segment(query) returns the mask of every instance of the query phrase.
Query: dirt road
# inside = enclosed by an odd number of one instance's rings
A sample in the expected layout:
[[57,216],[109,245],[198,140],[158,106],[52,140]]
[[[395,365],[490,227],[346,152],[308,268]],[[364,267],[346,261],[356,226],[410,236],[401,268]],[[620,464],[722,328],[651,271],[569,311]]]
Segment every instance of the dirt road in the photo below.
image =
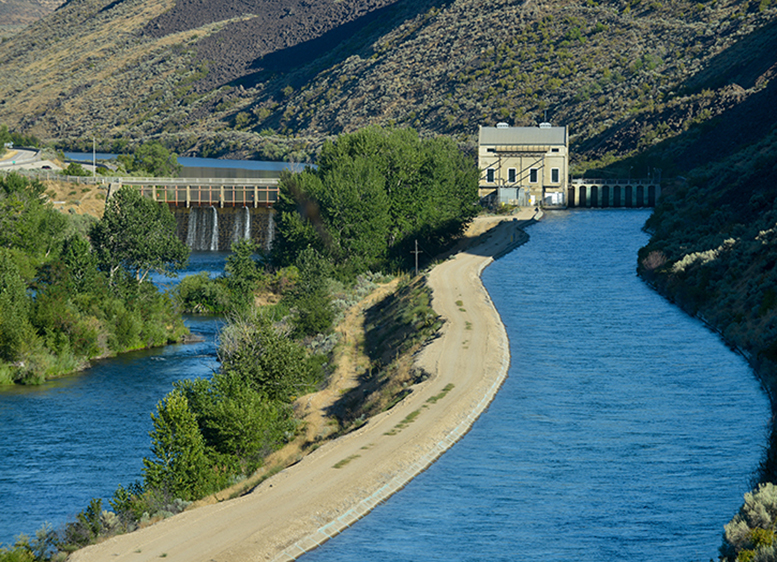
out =
[[[402,487],[465,434],[492,399],[507,374],[509,355],[507,336],[498,315],[478,276],[495,254],[528,238],[513,220],[499,224],[480,245],[457,254],[434,268],[430,275],[434,308],[446,319],[442,336],[424,349],[417,361],[433,375],[390,411],[373,418],[359,430],[328,443],[289,468],[267,480],[253,492],[244,497],[190,510],[151,526],[81,550],[71,557],[72,562],[135,562],[158,561],[161,557],[174,562],[232,562],[265,560],[290,561],[341,531]],[[533,211],[516,218],[529,219]]]

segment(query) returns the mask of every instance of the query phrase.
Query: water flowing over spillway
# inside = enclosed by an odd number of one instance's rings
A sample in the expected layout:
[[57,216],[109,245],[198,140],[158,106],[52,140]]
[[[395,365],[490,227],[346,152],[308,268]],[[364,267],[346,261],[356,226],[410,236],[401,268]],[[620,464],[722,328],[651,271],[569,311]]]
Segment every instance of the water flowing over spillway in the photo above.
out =
[[195,206],[190,208],[176,207],[172,209],[176,222],[177,235],[192,251],[214,251],[229,252],[233,243],[243,240],[253,240],[259,248],[270,251],[274,235],[274,214],[271,208],[246,206],[204,207]]
[[232,243],[250,239],[251,235],[251,215],[248,207],[242,207],[237,212],[234,219],[232,239]]
[[186,242],[188,247],[195,251],[217,251],[219,247],[218,213],[216,207],[194,207],[190,209],[187,238]]
[[273,244],[275,226],[274,219],[274,212],[270,212],[268,219],[268,225],[266,239],[265,247],[265,251],[269,253],[272,248],[272,242]]

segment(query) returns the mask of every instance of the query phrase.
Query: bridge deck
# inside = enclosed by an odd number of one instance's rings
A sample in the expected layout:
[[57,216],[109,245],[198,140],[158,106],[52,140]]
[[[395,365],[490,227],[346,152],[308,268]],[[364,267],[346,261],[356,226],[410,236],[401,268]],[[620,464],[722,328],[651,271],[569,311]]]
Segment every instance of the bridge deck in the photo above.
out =
[[122,178],[120,182],[112,183],[109,193],[123,185],[138,186],[142,195],[175,207],[209,206],[226,207],[270,207],[278,198],[278,179],[273,178],[233,179],[196,179]]

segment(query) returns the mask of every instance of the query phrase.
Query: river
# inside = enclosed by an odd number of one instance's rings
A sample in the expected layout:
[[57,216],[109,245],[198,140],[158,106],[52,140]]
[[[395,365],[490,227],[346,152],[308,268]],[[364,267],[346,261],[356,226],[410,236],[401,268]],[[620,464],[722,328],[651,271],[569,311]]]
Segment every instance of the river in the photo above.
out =
[[[218,318],[188,317],[186,322],[192,333],[202,336],[201,342],[127,353],[118,357],[99,361],[87,371],[52,381],[40,386],[18,387],[0,391],[0,490],[0,543],[10,544],[19,533],[33,534],[47,521],[56,529],[87,506],[93,497],[104,498],[104,508],[119,484],[126,486],[142,478],[142,458],[150,453],[151,413],[176,380],[209,376],[218,366],[216,359],[216,337],[222,321]],[[222,272],[226,254],[211,252],[194,252],[184,274],[206,270],[212,275]],[[153,280],[160,286],[173,286],[178,280],[157,276]]]
[[[726,347],[716,335],[653,292],[635,276],[635,252],[648,238],[640,229],[650,212],[631,210],[553,212],[530,229],[531,241],[488,267],[482,276],[510,335],[512,361],[508,379],[491,406],[466,437],[405,488],[343,534],[301,558],[306,562],[445,560],[489,562],[522,560],[685,561],[715,559],[724,525],[736,511],[750,485],[765,441],[770,405],[745,361]],[[0,467],[0,540],[6,542],[19,531],[32,532],[46,519],[56,525],[86,506],[91,496],[109,497],[119,483],[126,484],[140,477],[141,457],[148,454],[151,410],[176,379],[207,374],[215,367],[211,332],[202,346],[175,346],[104,361],[88,372],[41,387],[0,393],[0,453],[6,461]]]
[[464,439],[404,489],[345,532],[300,559],[304,562],[503,561],[706,561],[717,558],[723,527],[739,508],[759,462],[770,414],[768,401],[746,362],[722,343],[718,336],[649,289],[635,274],[637,249],[648,241],[641,229],[650,212],[626,210],[552,212],[529,230],[531,241],[486,268],[482,278],[508,330],[512,359],[508,379],[489,408]]

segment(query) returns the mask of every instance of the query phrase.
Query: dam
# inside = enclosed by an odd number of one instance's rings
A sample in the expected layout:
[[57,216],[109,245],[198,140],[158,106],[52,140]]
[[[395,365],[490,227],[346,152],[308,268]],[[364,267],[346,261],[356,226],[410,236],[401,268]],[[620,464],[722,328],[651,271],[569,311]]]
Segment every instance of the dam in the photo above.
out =
[[176,219],[178,237],[191,249],[197,251],[229,251],[232,244],[244,239],[254,240],[260,248],[269,252],[274,234],[274,221],[272,207],[278,196],[278,178],[253,178],[245,179],[223,178],[204,179],[196,178],[123,178],[110,184],[107,197],[124,185],[136,186],[144,196],[169,206]]

